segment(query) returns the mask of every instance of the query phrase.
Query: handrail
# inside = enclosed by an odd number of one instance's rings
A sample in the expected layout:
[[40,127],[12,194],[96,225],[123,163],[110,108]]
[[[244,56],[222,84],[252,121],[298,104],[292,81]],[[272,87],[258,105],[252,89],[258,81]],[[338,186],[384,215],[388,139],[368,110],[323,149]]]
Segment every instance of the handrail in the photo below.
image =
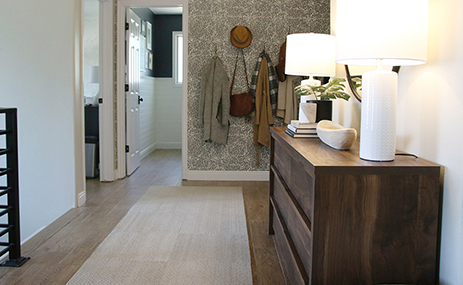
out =
[[5,139],[6,143],[6,148],[0,150],[0,156],[6,155],[6,168],[0,168],[0,176],[7,176],[6,185],[0,185],[0,196],[7,195],[7,205],[0,205],[0,216],[7,215],[8,224],[0,224],[0,228],[4,228],[0,232],[0,237],[8,233],[8,242],[0,242],[0,256],[8,252],[8,259],[0,265],[0,266],[17,267],[21,266],[31,258],[21,256],[20,224],[19,221],[19,188],[18,165],[18,153],[17,130],[17,108],[0,108],[0,114],[5,114],[5,129],[0,131],[1,139]]

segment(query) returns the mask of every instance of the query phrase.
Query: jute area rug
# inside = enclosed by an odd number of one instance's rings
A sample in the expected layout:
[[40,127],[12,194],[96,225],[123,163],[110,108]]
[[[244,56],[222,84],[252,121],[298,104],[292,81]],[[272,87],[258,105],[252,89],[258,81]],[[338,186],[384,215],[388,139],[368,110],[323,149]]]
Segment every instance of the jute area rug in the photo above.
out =
[[240,187],[150,187],[146,192],[71,279],[67,284],[252,284],[251,264],[242,190]]

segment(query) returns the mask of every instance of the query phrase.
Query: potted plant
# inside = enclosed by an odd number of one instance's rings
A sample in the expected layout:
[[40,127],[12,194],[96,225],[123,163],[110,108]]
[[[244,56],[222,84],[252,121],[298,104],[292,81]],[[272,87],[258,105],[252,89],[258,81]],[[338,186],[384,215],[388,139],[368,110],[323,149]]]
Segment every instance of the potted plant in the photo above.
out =
[[307,103],[316,103],[317,107],[316,122],[324,119],[331,120],[332,116],[332,101],[329,99],[335,99],[339,98],[348,101],[350,97],[350,95],[344,91],[345,87],[344,82],[347,81],[343,78],[331,78],[329,82],[323,85],[313,86],[315,85],[305,84],[303,80],[302,84],[296,87],[295,88],[295,94],[299,96],[307,96],[311,95],[315,98],[312,100],[308,100]]

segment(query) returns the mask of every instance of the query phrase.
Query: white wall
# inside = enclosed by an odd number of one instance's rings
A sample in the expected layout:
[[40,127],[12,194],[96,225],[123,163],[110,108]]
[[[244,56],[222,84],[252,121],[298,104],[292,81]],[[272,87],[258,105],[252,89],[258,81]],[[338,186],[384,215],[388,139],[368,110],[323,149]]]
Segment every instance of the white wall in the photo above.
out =
[[182,145],[182,110],[181,106],[182,94],[182,88],[178,86],[174,86],[174,82],[173,78],[157,78],[141,76],[140,91],[143,101],[140,105],[140,145],[141,157],[143,158],[156,149],[181,149]]
[[86,0],[84,6],[84,35],[83,39],[84,49],[84,61],[83,59],[84,67],[83,71],[84,89],[85,95],[89,97],[94,97],[98,91],[98,84],[93,83],[89,83],[90,79],[90,71],[92,66],[99,66],[99,2],[95,0]]
[[155,96],[156,98],[155,84],[156,86],[155,78],[146,76],[141,76],[140,81],[140,93],[143,99],[143,101],[140,105],[140,151],[142,159],[148,155],[155,150],[156,136],[155,119],[156,105]]
[[[461,83],[463,71],[463,6],[463,0],[451,0],[447,1],[429,0],[428,60],[425,65],[401,68],[399,75],[397,148],[417,155],[421,157],[445,166],[441,251],[440,284],[445,285],[463,285],[463,153],[462,149],[463,141],[463,97]],[[356,103],[348,103],[346,113],[351,113],[355,118],[360,118],[360,110],[356,110]],[[332,0],[332,15],[336,14],[334,9],[336,0]]]
[[463,32],[463,0],[440,1],[436,0],[430,0],[429,15],[428,60],[425,65],[413,67],[405,67],[400,70],[399,79],[398,114],[398,148],[399,148],[445,166],[441,267],[441,284],[463,284],[463,198],[462,194],[463,186],[463,153],[462,149],[463,141],[463,96],[461,90],[461,83],[463,71]]
[[[333,113],[332,120],[346,127],[353,128],[357,129],[358,136],[360,136],[360,114],[361,104],[353,95],[348,87],[345,91],[351,95],[351,97],[348,101],[342,100],[333,100]],[[336,0],[330,0],[331,6],[331,17],[330,34],[336,36]],[[345,67],[341,64],[336,64],[336,77],[342,78],[346,76]]]
[[174,82],[173,78],[156,78],[156,108],[155,117],[156,139],[157,148],[161,148],[165,149],[169,148],[174,149],[181,149],[182,135],[182,90],[181,85],[174,88]]
[[49,224],[75,205],[74,127],[73,118],[74,75],[74,1],[51,0],[45,1],[28,0],[18,1],[0,0],[2,15],[0,19],[1,34],[0,39],[0,105],[4,107],[18,107],[20,203],[21,213],[21,236],[23,240],[44,226]]

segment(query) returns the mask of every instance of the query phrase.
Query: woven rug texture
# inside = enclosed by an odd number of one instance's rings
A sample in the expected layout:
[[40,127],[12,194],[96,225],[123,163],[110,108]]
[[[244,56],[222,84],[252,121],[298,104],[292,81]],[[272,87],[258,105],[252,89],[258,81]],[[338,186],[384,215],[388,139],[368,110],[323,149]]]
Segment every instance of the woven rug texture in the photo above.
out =
[[252,284],[251,262],[242,190],[240,187],[190,187],[152,186],[145,193],[70,280],[67,284],[216,284]]

